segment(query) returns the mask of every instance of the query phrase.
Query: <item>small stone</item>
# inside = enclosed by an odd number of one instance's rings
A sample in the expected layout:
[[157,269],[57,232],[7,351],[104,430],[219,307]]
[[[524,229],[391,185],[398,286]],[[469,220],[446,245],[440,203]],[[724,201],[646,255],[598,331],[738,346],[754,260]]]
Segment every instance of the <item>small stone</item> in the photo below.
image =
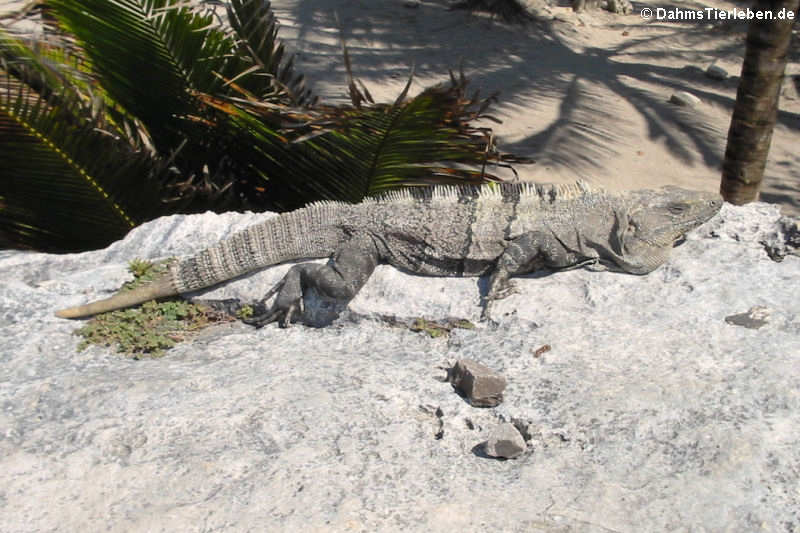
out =
[[605,10],[615,14],[629,14],[633,12],[633,6],[629,0],[607,0],[601,4]]
[[701,103],[700,99],[692,94],[685,91],[679,91],[671,95],[670,102],[677,105],[694,108]]
[[503,423],[494,429],[491,434],[485,445],[485,453],[490,456],[509,459],[517,457],[526,451],[527,447],[525,440],[513,423]]
[[724,80],[728,78],[728,72],[723,68],[717,65],[712,65],[705,71],[706,77],[716,80]]
[[500,404],[503,399],[502,393],[507,384],[506,380],[502,375],[475,361],[467,359],[458,360],[450,371],[449,376],[450,383],[459,393],[465,397],[470,404],[476,407],[494,407]]
[[768,323],[771,312],[769,308],[762,306],[753,306],[745,313],[732,315],[725,317],[725,322],[732,325],[741,326],[750,329],[759,329]]

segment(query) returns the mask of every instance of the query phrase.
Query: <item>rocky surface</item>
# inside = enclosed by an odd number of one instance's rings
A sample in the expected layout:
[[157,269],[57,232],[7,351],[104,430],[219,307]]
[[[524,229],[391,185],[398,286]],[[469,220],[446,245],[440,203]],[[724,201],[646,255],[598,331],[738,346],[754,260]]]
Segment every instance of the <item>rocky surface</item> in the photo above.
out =
[[[155,359],[131,360],[99,347],[77,352],[76,323],[54,318],[53,310],[107,295],[126,280],[129,260],[190,253],[265,216],[212,214],[163,218],[141,227],[107,249],[73,256],[0,251],[0,530],[6,533],[37,531],[544,531],[797,531],[800,526],[800,307],[797,296],[800,258],[788,253],[781,262],[772,261],[765,250],[783,238],[777,207],[755,204],[740,208],[725,206],[720,216],[677,247],[671,262],[645,277],[577,270],[550,275],[541,273],[518,280],[519,293],[496,305],[499,328],[478,324],[481,280],[421,278],[381,266],[351,306],[352,312],[327,328],[254,329],[238,324],[217,327]],[[502,405],[478,410],[463,400],[442,377],[442,369],[463,357],[478,360],[509,378]],[[512,461],[498,461],[474,451],[504,421],[523,429],[528,451]],[[455,329],[438,338],[390,325],[377,317],[385,314],[436,319],[458,316],[478,323],[476,329]],[[200,295],[205,298],[256,297],[278,279],[286,266],[262,272]],[[726,323],[725,318],[757,306],[770,308],[769,320],[757,330]]]

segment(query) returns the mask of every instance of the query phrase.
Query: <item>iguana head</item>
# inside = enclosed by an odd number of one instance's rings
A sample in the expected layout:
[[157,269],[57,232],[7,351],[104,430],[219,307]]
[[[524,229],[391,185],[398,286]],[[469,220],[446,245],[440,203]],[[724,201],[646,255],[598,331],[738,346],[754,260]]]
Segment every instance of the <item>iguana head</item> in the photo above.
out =
[[645,274],[655,269],[666,260],[673,245],[681,239],[686,233],[708,221],[720,210],[723,202],[720,194],[692,191],[673,186],[667,186],[657,190],[632,191],[628,203],[616,213],[616,241],[612,246],[618,256],[614,261],[626,271],[637,274]]

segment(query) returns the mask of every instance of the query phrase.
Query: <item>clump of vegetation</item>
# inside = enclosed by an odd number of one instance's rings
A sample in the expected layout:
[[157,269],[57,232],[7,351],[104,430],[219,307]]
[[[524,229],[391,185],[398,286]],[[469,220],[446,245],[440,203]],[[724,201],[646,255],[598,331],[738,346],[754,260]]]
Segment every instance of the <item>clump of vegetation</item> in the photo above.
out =
[[426,334],[433,338],[448,336],[453,329],[474,329],[475,325],[467,319],[450,318],[442,320],[431,320],[420,317],[409,319],[403,319],[392,316],[382,316],[381,318],[390,325],[396,327],[403,327],[415,332],[421,332]]
[[467,319],[449,319],[442,321],[435,321],[422,318],[416,318],[410,326],[411,331],[416,331],[426,333],[432,338],[436,338],[448,335],[454,329],[474,329],[475,325]]
[[128,270],[134,277],[134,279],[124,284],[121,289],[124,291],[131,290],[141,285],[152,281],[166,273],[171,260],[158,261],[154,263],[146,260],[134,259],[129,263]]
[[230,321],[231,317],[210,308],[184,301],[171,301],[162,302],[150,301],[137,308],[113,311],[96,316],[74,333],[85,338],[77,348],[82,350],[93,344],[105,346],[116,346],[118,352],[127,354],[137,359],[143,356],[154,357],[162,356],[165,350],[186,339],[193,333],[215,323]]
[[240,307],[236,314],[237,318],[241,319],[245,319],[249,318],[253,316],[255,311],[251,305],[244,305]]
[[[116,346],[118,352],[127,354],[137,359],[143,356],[156,357],[163,355],[164,351],[187,338],[193,333],[215,323],[231,321],[232,317],[206,306],[195,304],[181,300],[169,300],[160,302],[153,301],[147,302],[136,308],[114,311],[96,316],[74,333],[84,338],[77,348],[82,350],[93,344],[105,346]],[[130,290],[138,286],[151,281],[164,273],[169,265],[168,261],[154,263],[144,260],[134,259],[129,266],[129,270],[134,276],[134,280],[124,284],[121,291]]]

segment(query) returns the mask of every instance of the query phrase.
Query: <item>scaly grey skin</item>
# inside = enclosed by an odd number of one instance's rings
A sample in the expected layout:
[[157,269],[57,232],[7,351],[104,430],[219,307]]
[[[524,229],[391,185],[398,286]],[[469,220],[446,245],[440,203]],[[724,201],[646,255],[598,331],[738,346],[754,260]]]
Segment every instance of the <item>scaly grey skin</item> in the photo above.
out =
[[324,297],[346,304],[356,295],[380,262],[414,273],[435,276],[490,276],[484,309],[513,292],[510,277],[543,269],[565,269],[591,265],[636,274],[648,274],[666,261],[674,244],[691,230],[711,219],[723,205],[719,194],[695,192],[674,187],[618,193],[592,188],[584,182],[568,185],[498,184],[479,187],[442,186],[398,191],[355,205],[325,201],[276,217],[242,231],[196,255],[174,262],[165,276],[148,285],[97,302],[56,312],[59,317],[78,318],[134,305],[149,300],[213,286],[254,270],[291,260],[331,257],[327,265],[304,263],[293,266],[279,283],[265,295],[264,302],[276,296],[270,310],[247,321],[259,327],[274,321],[287,326],[302,308],[303,292],[313,287]]

